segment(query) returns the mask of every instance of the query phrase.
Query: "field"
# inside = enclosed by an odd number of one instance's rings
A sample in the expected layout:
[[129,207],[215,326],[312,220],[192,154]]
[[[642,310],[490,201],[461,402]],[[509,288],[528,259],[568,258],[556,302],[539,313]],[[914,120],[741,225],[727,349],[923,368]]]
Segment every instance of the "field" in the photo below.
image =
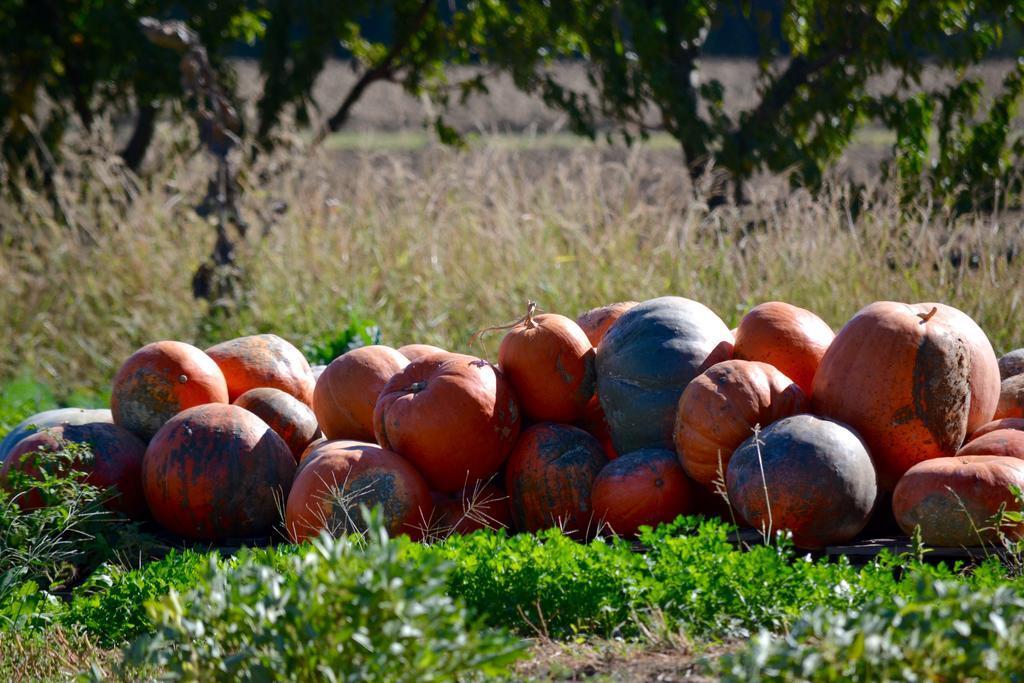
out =
[[[704,302],[732,328],[755,303],[780,299],[815,311],[836,330],[861,307],[876,300],[945,302],[970,314],[987,333],[998,355],[1024,345],[1024,235],[1019,211],[956,215],[936,203],[901,204],[897,187],[878,170],[891,140],[868,127],[817,194],[791,189],[778,178],[757,178],[746,205],[708,208],[706,187],[690,185],[671,139],[660,134],[635,147],[577,140],[534,100],[500,91],[456,119],[471,135],[466,150],[444,149],[418,127],[419,105],[384,89],[355,116],[351,128],[313,149],[302,131],[240,170],[240,208],[249,230],[237,243],[238,294],[213,303],[193,298],[193,276],[214,247],[215,227],[193,210],[204,194],[213,163],[192,151],[194,132],[189,125],[160,127],[146,178],[128,177],[109,154],[123,130],[102,120],[68,147],[52,199],[32,193],[0,196],[0,330],[0,438],[26,415],[59,405],[104,406],[116,368],[137,348],[156,339],[179,339],[203,347],[241,335],[274,331],[322,362],[327,348],[353,333],[396,346],[417,341],[495,359],[500,333],[469,341],[478,329],[518,319],[528,300],[571,317],[600,304],[674,294]],[[422,669],[445,681],[508,676],[517,680],[899,680],[910,665],[927,680],[975,677],[1024,668],[1024,604],[1019,597],[1022,546],[1007,539],[1010,561],[989,560],[970,566],[929,563],[922,548],[859,566],[798,553],[784,537],[736,545],[727,522],[686,518],[644,534],[639,548],[609,537],[583,545],[552,531],[538,536],[483,532],[427,544],[377,540],[345,541],[315,551],[286,544],[229,557],[207,547],[173,550],[138,527],[123,533],[92,525],[82,539],[93,574],[56,575],[51,596],[34,583],[10,582],[0,559],[0,680],[133,679],[171,672],[187,680],[231,680],[243,671],[262,679],[281,671],[315,673],[318,661],[345,667],[350,679],[413,676]],[[338,623],[364,648],[338,662],[326,644]],[[741,100],[750,64],[721,63]],[[8,506],[0,512],[0,543],[19,534]],[[172,658],[145,639],[153,632],[179,648]],[[326,84],[320,96],[326,108],[334,93]],[[392,111],[384,124],[370,112]],[[54,518],[37,520],[52,532]]]

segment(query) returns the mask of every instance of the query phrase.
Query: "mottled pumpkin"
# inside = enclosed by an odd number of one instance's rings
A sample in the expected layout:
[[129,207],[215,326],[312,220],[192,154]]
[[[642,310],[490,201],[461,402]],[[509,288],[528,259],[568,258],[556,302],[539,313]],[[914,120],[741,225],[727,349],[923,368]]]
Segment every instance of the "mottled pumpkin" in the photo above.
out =
[[1001,379],[1005,380],[1011,377],[1024,374],[1024,348],[1011,351],[999,358],[998,362]]
[[672,449],[676,410],[680,395],[690,381],[710,366],[731,357],[733,338],[727,326],[709,309],[697,302],[679,297],[668,296],[646,301],[630,309],[610,327],[596,351],[597,393],[610,428],[616,452],[623,453],[644,448]]
[[144,441],[148,441],[166,421],[185,409],[209,403],[228,403],[229,395],[224,375],[216,363],[199,348],[177,341],[162,341],[146,345],[131,355],[118,370],[113,381],[111,397],[111,411],[114,422],[134,433]]
[[843,422],[858,432],[867,444],[877,466],[881,486],[890,491],[903,473],[916,463],[934,457],[953,456],[968,434],[992,419],[999,397],[999,372],[994,352],[984,332],[965,314],[944,304],[909,304],[878,301],[862,309],[839,332],[823,358],[815,376],[812,398],[815,412]]
[[[1010,511],[1020,511],[1021,506],[1010,491],[1011,485],[1024,489],[1024,461],[1016,458],[987,455],[977,455],[932,459],[919,463],[908,470],[900,480],[893,493],[893,511],[904,533],[913,534],[916,527],[920,527],[922,540],[929,545],[941,547],[968,547],[997,542],[998,536],[990,521],[1003,504]],[[1024,527],[1019,526],[1004,527],[1003,532],[1012,539],[1021,537]]]
[[527,428],[522,433],[510,455],[505,470],[505,481],[511,504],[513,517],[519,530],[532,532],[551,527],[559,527],[573,537],[588,538],[598,531],[598,520],[595,515],[591,499],[592,486],[598,474],[607,463],[607,459],[599,442],[588,433],[575,427],[553,423],[540,423]]
[[451,494],[480,480],[488,480],[501,468],[519,433],[521,416],[514,392],[502,374],[486,361],[462,354],[445,353],[429,355],[412,362],[388,381],[381,393],[374,412],[374,427],[378,443],[408,459],[425,477],[433,490]]
[[735,334],[734,358],[768,363],[795,382],[805,394],[810,395],[814,377],[821,360],[834,337],[832,329],[820,318],[811,311],[783,302],[773,301],[760,304],[749,311],[740,322]]
[[727,489],[730,502],[751,526],[773,533],[784,529],[792,532],[794,545],[800,548],[815,549],[851,540],[866,526],[878,496],[876,473],[870,456],[859,436],[845,425],[810,415],[797,415],[777,421],[761,431],[757,440],[753,436],[734,452],[727,473]]
[[365,529],[360,509],[361,504],[371,509],[379,505],[385,526],[391,535],[406,534],[418,540],[432,517],[433,504],[426,481],[412,465],[398,455],[374,444],[351,441],[333,441],[319,446],[298,472],[287,500],[286,513],[286,527],[292,540],[298,543],[325,530],[335,536]]
[[250,389],[261,387],[273,387],[286,392],[308,405],[312,406],[315,381],[308,361],[294,345],[273,333],[239,337],[212,346],[205,351],[221,369],[227,382],[229,398],[232,402]]
[[438,494],[434,496],[434,520],[431,526],[442,536],[450,533],[459,534],[468,534],[481,529],[510,529],[512,525],[512,514],[508,495],[503,489],[493,484],[478,483],[455,494]]
[[994,419],[1013,418],[1024,418],[1024,374],[1019,374],[1002,381],[997,407],[994,414]]
[[373,412],[381,391],[390,379],[408,365],[408,360],[396,350],[381,344],[353,349],[332,361],[317,383],[314,398],[314,410],[324,435],[330,439],[350,439],[368,442],[374,442]]
[[614,303],[592,309],[580,315],[576,320],[577,325],[582,329],[593,346],[597,348],[609,328],[626,312],[640,303],[632,301]]
[[755,361],[731,360],[716,364],[689,383],[678,402],[675,430],[675,449],[683,468],[690,477],[709,489],[726,472],[733,452],[752,435],[755,426],[765,427],[782,418],[808,411],[809,403],[801,389],[788,377],[769,364]]
[[237,398],[233,403],[253,413],[265,421],[285,441],[297,462],[308,445],[318,437],[319,429],[316,416],[309,406],[283,391],[270,387],[260,387],[246,392]]
[[[141,468],[146,446],[138,437],[120,426],[107,422],[94,422],[81,424],[65,424],[47,428],[28,436],[17,444],[0,467],[0,480],[5,480],[9,471],[18,470],[31,476],[38,476],[39,471],[35,459],[35,453],[42,451],[54,453],[63,449],[65,443],[83,444],[89,447],[91,458],[75,462],[73,467],[86,475],[85,482],[100,489],[110,489],[110,497],[104,500],[105,507],[134,519],[144,519],[148,512],[142,489]],[[36,489],[19,499],[22,509],[35,509],[43,506],[42,497]]]
[[111,411],[106,409],[60,408],[45,411],[33,415],[18,423],[0,442],[0,465],[5,460],[7,456],[20,441],[28,436],[41,430],[62,425],[74,425],[100,422],[109,423],[113,422]]
[[295,460],[284,440],[256,415],[238,406],[227,404],[206,404],[183,411],[168,421],[151,440],[143,459],[142,478],[145,497],[153,516],[164,528],[183,537],[209,541],[267,536],[280,520],[278,502],[286,499],[296,468]]
[[535,315],[531,301],[527,316],[506,332],[499,349],[498,358],[501,371],[511,384],[525,416],[534,421],[574,422],[582,417],[587,406],[593,397],[595,387],[593,346],[578,325],[568,317],[548,313]]
[[674,452],[660,449],[642,449],[622,456],[604,466],[594,481],[592,492],[592,504],[596,518],[618,536],[634,537],[641,525],[655,527],[660,523],[670,522],[680,515],[694,512],[693,486],[680,465]]
[[994,455],[1018,458],[1024,460],[1024,431],[1012,429],[999,429],[982,434],[971,440],[958,450],[957,456],[980,455]]
[[1009,429],[1024,431],[1024,418],[1004,418],[991,421],[981,426],[971,434],[967,440],[967,443],[987,433],[998,430]]

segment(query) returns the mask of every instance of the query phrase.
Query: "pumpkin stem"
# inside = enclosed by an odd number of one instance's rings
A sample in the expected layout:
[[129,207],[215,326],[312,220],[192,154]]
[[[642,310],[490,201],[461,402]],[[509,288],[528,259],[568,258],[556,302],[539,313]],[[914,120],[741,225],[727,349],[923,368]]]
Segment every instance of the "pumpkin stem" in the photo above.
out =
[[417,381],[409,386],[408,391],[412,393],[418,393],[427,387],[427,383],[424,381]]
[[501,325],[487,327],[480,330],[473,334],[469,341],[470,347],[481,337],[485,334],[492,331],[497,331],[510,329],[520,324],[525,323],[527,327],[532,328],[537,326],[534,320],[534,314],[542,311],[533,300],[528,300],[527,314],[514,321]]
[[921,324],[928,322],[937,312],[937,307],[933,307],[929,312],[925,313],[917,313],[918,316],[921,320]]

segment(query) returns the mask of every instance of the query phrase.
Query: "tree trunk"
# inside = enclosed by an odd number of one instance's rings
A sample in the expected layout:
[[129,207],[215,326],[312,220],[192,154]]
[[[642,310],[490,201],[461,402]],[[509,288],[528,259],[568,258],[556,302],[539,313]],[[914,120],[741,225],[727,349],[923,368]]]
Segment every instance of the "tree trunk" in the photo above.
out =
[[152,104],[145,104],[140,107],[135,126],[129,141],[120,154],[125,163],[132,171],[136,171],[140,168],[154,133],[157,110],[156,106]]

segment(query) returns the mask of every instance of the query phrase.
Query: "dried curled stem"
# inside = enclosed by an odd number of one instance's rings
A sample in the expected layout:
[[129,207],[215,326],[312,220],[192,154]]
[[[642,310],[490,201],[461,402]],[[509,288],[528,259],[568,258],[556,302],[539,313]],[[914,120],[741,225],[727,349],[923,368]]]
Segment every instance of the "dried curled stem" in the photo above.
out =
[[528,300],[527,305],[527,311],[525,315],[514,321],[500,325],[487,327],[477,331],[470,339],[470,346],[476,343],[484,334],[494,331],[507,330],[525,323],[526,327],[531,328],[536,327],[536,323],[534,319],[535,314],[544,310],[538,308],[536,302],[532,300]]
[[929,312],[925,313],[918,313],[917,315],[921,320],[921,324],[928,322],[937,312],[937,307],[933,306]]

